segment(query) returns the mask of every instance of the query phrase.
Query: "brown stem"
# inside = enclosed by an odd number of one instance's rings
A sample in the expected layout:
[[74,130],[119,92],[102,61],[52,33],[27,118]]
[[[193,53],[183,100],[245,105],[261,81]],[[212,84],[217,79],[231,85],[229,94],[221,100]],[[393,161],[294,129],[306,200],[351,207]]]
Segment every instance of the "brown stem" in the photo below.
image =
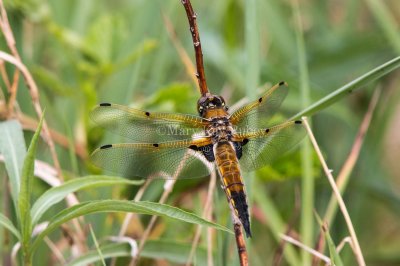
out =
[[196,21],[197,16],[192,7],[190,0],[181,0],[186,12],[189,24],[193,42],[195,52],[197,72],[196,75],[197,76],[201,95],[204,96],[209,93],[208,88],[206,82],[204,67],[203,61],[203,57],[201,45],[200,38]]
[[239,223],[235,223],[234,226],[235,237],[237,246],[240,264],[242,266],[247,266],[248,264],[248,256],[247,252],[246,247],[244,236],[241,228],[241,224]]

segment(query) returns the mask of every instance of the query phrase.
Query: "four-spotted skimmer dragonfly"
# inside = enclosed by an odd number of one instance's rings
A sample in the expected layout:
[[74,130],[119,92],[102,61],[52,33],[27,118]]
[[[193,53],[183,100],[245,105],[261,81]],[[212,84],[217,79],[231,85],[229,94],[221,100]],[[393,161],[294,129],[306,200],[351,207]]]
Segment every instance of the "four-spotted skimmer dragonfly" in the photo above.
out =
[[288,121],[275,125],[270,125],[271,118],[287,94],[288,88],[286,82],[281,82],[267,91],[263,96],[231,113],[222,97],[208,93],[199,99],[197,109],[199,116],[184,114],[175,114],[143,111],[119,105],[107,103],[100,104],[92,111],[91,116],[96,123],[115,132],[131,139],[133,143],[110,144],[102,146],[93,152],[92,157],[95,165],[126,177],[159,178],[175,178],[177,169],[179,169],[179,178],[191,178],[209,176],[209,168],[206,164],[214,164],[218,170],[228,200],[233,207],[245,230],[247,236],[251,236],[248,206],[245,191],[242,171],[253,171],[269,163],[299,142],[306,133],[301,121]]

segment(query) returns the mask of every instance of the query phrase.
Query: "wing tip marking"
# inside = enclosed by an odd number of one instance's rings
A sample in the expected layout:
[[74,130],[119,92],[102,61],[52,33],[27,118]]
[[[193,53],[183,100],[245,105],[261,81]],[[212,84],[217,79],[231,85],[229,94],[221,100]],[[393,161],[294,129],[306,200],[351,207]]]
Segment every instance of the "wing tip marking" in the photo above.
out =
[[108,145],[104,145],[99,148],[100,149],[107,149],[113,147],[113,145],[111,144],[106,144]]
[[302,121],[301,120],[297,120],[293,122],[296,124],[302,124]]
[[111,103],[105,103],[107,102],[103,103],[100,103],[99,106],[103,107],[107,107],[111,106]]

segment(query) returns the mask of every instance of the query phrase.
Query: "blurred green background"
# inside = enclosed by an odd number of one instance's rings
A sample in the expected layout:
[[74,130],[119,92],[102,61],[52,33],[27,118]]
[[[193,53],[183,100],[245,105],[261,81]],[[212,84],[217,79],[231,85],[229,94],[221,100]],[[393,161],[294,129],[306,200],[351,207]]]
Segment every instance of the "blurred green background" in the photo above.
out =
[[[57,150],[63,171],[69,180],[95,171],[88,163],[88,154],[100,145],[119,141],[119,137],[105,132],[89,121],[88,113],[98,102],[110,102],[152,110],[195,114],[198,92],[170,38],[163,19],[163,14],[170,20],[177,34],[177,39],[194,61],[194,54],[186,16],[179,0],[133,0],[127,1],[79,0],[7,0],[5,4],[20,55],[38,84],[41,104],[46,110],[46,118],[50,127],[69,141],[57,141]],[[400,265],[400,133],[400,76],[398,70],[353,93],[312,117],[313,130],[330,168],[336,176],[347,158],[373,93],[377,89],[381,89],[381,95],[362,149],[344,196],[368,265]],[[297,113],[306,107],[301,100],[301,67],[297,42],[294,9],[291,1],[268,0],[250,1],[224,0],[192,0],[197,15],[208,84],[213,93],[222,94],[230,105],[244,98],[256,97],[264,91],[257,88],[266,83],[271,85],[283,80],[289,83],[291,90],[281,109],[283,113]],[[308,73],[305,77],[310,89],[310,104],[345,84],[400,54],[400,6],[397,0],[359,0],[337,1],[300,0],[299,10],[303,24],[304,45]],[[277,232],[270,228],[270,221],[281,218],[285,224],[292,220],[293,227],[302,239],[301,214],[295,203],[301,204],[296,196],[302,184],[301,153],[299,149],[252,176],[246,176],[251,200],[253,237],[248,243],[251,265],[271,265],[280,243],[273,238]],[[183,180],[178,182],[167,203],[201,215],[208,178],[198,180]],[[195,228],[191,225],[160,219],[152,237],[190,245]],[[324,215],[331,190],[316,158],[312,158],[312,169],[315,185],[312,191],[315,202],[308,208]],[[233,237],[219,231],[215,237],[214,251],[215,265],[233,265],[238,262]],[[98,239],[117,234],[124,215],[114,214],[88,216],[86,221],[91,223]],[[78,193],[79,200],[106,198],[133,198],[136,190],[117,188],[101,188]],[[218,186],[214,199],[214,221],[229,227],[231,222],[225,196]],[[29,94],[21,78],[17,100],[20,111],[27,116],[37,120]],[[331,237],[337,245],[349,233],[339,212],[330,225]],[[162,189],[162,182],[155,182],[145,193],[144,199],[157,201]],[[356,265],[351,250],[348,246],[340,253],[345,265]],[[308,227],[311,231],[312,243],[316,243],[319,230],[318,224],[312,215]],[[52,264],[51,252],[43,244],[35,257],[37,263],[45,257]],[[146,258],[141,265],[175,265],[179,259],[169,259],[164,263]],[[37,155],[39,159],[52,162],[47,146],[43,142]],[[3,263],[7,259],[12,245],[1,235]],[[34,193],[37,197],[48,188],[44,182],[36,181]],[[139,237],[143,229],[138,223],[130,232],[132,236]],[[3,102],[8,99],[4,81],[0,80]],[[263,204],[271,204],[276,213],[266,213]],[[1,50],[9,52],[2,37],[0,43]],[[32,130],[26,130],[27,141],[32,135]],[[149,218],[144,215],[142,221],[144,226]],[[6,197],[2,196],[3,206],[7,205]],[[92,240],[88,232],[88,243],[92,246]],[[4,186],[0,189],[1,195],[5,195]],[[60,235],[54,233],[56,243]],[[203,240],[200,246],[204,248],[206,244]],[[71,255],[66,249],[66,259]],[[283,258],[282,265],[288,264]]]

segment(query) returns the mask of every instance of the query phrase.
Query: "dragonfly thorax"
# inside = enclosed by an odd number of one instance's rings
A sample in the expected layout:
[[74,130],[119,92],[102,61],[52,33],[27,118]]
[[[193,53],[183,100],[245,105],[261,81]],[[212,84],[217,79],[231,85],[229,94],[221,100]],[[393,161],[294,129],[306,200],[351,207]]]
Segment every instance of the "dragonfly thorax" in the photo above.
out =
[[233,133],[233,128],[227,116],[222,116],[220,117],[216,117],[212,118],[210,122],[206,128],[205,133],[206,135],[211,137],[213,144],[221,142],[231,141]]

